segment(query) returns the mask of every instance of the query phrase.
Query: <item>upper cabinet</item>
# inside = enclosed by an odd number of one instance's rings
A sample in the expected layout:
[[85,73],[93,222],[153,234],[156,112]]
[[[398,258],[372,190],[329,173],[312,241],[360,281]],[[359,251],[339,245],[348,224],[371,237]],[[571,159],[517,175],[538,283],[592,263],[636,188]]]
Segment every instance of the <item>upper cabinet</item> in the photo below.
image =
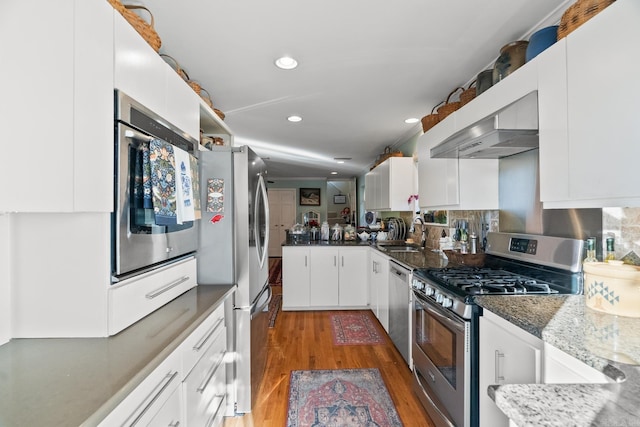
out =
[[413,211],[413,202],[408,202],[411,195],[417,194],[416,183],[416,169],[412,157],[391,157],[381,163],[365,175],[365,209],[376,211]]
[[3,100],[0,104],[0,125],[3,130],[3,166],[0,170],[0,178],[4,184],[0,188],[0,212],[110,212],[113,207],[113,104],[113,29],[114,11],[107,1],[61,0],[54,2],[11,2],[11,16],[29,16],[29,26],[19,19],[4,19],[0,29],[0,37],[7,42],[3,44],[3,59],[8,65],[1,71],[0,86]]
[[[640,156],[640,128],[637,124],[640,107],[640,88],[634,81],[640,73],[640,61],[631,53],[637,50],[637,42],[640,38],[640,3],[632,0],[619,0],[567,36],[566,42],[539,56],[545,61],[540,84],[548,85],[549,99],[540,109],[552,109],[555,116],[547,115],[545,128],[541,117],[540,153],[541,175],[541,197],[545,208],[572,207],[640,206],[640,188],[637,184],[637,160]],[[564,49],[566,61],[562,60]]]

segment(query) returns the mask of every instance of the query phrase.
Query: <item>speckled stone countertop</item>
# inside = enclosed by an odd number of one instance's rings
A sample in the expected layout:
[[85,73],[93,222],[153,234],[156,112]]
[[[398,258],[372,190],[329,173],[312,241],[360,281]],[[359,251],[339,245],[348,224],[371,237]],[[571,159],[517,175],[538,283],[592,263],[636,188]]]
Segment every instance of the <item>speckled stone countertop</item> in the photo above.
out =
[[14,339],[0,347],[0,427],[20,427],[43,426],[52,427],[95,426],[109,413],[217,308],[233,290],[236,286],[197,286],[116,335],[108,338],[74,338]]
[[608,384],[516,384],[490,386],[488,392],[502,411],[519,427],[536,426],[597,426],[601,427],[626,426],[640,426],[640,350],[640,319],[608,315],[586,308],[583,295],[562,295],[558,296],[481,296],[474,298],[479,305],[579,360],[603,372],[614,381],[622,381]]

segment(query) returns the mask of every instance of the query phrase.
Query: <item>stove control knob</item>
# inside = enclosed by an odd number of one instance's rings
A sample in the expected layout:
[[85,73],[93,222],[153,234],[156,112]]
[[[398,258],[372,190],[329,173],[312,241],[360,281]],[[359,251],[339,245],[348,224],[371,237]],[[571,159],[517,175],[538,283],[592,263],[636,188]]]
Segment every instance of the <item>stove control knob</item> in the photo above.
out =
[[447,297],[443,297],[443,299],[441,303],[444,308],[448,308],[452,306],[453,305],[453,301],[449,298]]
[[430,296],[434,295],[435,291],[432,287],[427,286],[424,290],[426,295],[429,296]]
[[444,298],[442,294],[438,292],[435,293],[435,298],[437,303],[442,304],[443,298]]

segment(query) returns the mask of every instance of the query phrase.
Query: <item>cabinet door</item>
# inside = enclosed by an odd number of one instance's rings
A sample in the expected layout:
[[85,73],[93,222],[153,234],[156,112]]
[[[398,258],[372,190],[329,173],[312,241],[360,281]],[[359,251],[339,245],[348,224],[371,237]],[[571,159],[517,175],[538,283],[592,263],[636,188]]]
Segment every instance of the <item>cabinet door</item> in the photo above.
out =
[[172,124],[193,137],[198,138],[200,125],[200,98],[172,68],[167,64],[163,64],[165,75],[166,73],[166,95],[167,111],[170,111]]
[[283,246],[282,275],[283,310],[309,307],[310,303],[309,274],[309,249],[302,247]]
[[367,286],[368,280],[367,267],[369,255],[369,248],[348,248],[342,247],[339,253],[340,272],[339,283],[339,305],[345,307],[366,307],[368,300],[368,290]]
[[390,202],[390,181],[391,177],[390,158],[375,167],[376,177],[376,190],[377,198],[376,209],[383,210],[390,210],[391,207]]
[[365,210],[378,210],[378,197],[377,193],[378,187],[378,174],[375,169],[365,174]]
[[388,332],[389,318],[389,299],[388,291],[389,269],[389,259],[385,256],[381,254],[375,249],[370,249],[369,290],[369,295],[370,307],[386,331]]
[[547,343],[544,343],[544,384],[555,384],[566,383],[571,384],[588,383],[607,383],[615,381],[596,369]]
[[640,192],[637,182],[637,160],[640,156],[640,127],[637,122],[640,109],[640,86],[635,83],[640,72],[640,61],[631,52],[637,52],[637,42],[640,38],[640,3],[636,1],[620,1],[614,3],[570,34],[567,38],[568,109],[570,171],[570,190],[572,199],[586,201],[586,207],[621,206],[640,206]]
[[319,307],[337,307],[339,303],[339,297],[338,280],[340,256],[339,251],[337,247],[329,248],[321,247],[311,249],[309,277],[310,286],[309,305]]
[[480,371],[479,378],[480,400],[480,426],[509,426],[509,420],[497,407],[486,392],[488,386],[496,384],[532,384],[541,382],[541,373],[542,341],[539,339],[516,327],[505,320],[486,310],[480,320],[480,346],[479,355]]

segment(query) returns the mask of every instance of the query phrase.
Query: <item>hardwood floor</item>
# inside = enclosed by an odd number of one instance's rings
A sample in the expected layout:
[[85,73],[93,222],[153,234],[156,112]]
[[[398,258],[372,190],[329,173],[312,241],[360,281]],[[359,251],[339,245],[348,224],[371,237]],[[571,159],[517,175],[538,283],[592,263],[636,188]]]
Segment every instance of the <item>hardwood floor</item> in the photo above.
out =
[[242,417],[227,418],[224,427],[286,427],[288,400],[289,378],[291,370],[328,369],[361,368],[378,368],[384,380],[404,426],[409,427],[432,427],[433,425],[411,388],[412,373],[380,324],[376,323],[386,338],[383,345],[334,345],[329,316],[333,311],[291,312],[284,311],[278,314],[275,326],[269,330],[269,343],[266,375],[261,385],[253,412]]

